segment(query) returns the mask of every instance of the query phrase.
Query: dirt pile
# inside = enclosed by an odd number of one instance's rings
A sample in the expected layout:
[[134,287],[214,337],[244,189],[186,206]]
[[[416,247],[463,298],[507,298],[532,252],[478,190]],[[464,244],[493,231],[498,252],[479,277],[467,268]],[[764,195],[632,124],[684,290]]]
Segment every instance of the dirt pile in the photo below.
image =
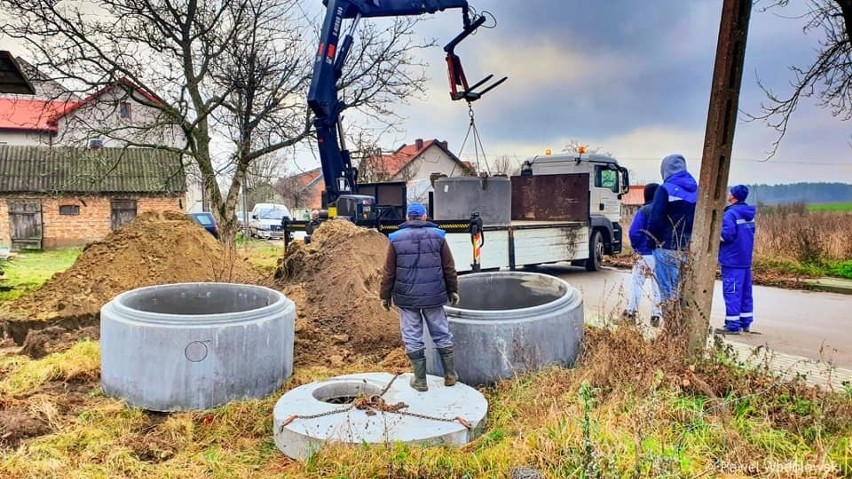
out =
[[79,341],[86,339],[98,340],[100,331],[98,327],[92,326],[70,330],[63,327],[54,326],[43,329],[33,329],[29,331],[23,343],[19,354],[26,355],[33,359],[39,359],[52,353],[66,350],[70,348]]
[[35,319],[52,319],[95,316],[104,304],[121,292],[140,287],[167,283],[220,281],[257,284],[261,281],[261,275],[236,255],[226,249],[207,232],[181,212],[145,212],[131,222],[99,241],[88,245],[72,267],[50,279],[42,288],[13,302],[10,308]]
[[326,221],[315,231],[310,246],[300,242],[293,243],[281,261],[276,276],[282,281],[284,293],[297,304],[296,347],[296,363],[300,365],[319,365],[340,366],[346,362],[363,361],[382,361],[387,357],[394,364],[398,362],[392,353],[402,346],[397,313],[383,311],[378,294],[388,243],[387,239],[377,231],[360,228],[347,221]]

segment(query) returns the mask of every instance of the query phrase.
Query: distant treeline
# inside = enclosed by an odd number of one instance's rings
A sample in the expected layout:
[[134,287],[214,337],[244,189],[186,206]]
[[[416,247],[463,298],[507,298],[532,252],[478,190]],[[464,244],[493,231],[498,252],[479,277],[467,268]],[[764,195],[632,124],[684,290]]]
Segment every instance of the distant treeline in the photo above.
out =
[[770,205],[789,203],[806,203],[810,204],[821,203],[843,203],[852,202],[852,184],[840,183],[796,183],[794,184],[770,185],[761,184],[748,185],[750,192],[747,202],[753,204],[760,203]]

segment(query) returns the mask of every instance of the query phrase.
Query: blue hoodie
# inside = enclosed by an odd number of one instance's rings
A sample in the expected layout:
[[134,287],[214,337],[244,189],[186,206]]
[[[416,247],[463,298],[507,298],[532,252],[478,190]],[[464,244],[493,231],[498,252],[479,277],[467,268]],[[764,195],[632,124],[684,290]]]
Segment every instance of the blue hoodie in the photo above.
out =
[[750,268],[752,264],[755,230],[755,219],[756,208],[743,202],[738,202],[726,207],[724,211],[721,234],[722,240],[719,251],[719,262],[721,266],[736,268]]
[[647,228],[648,215],[651,208],[650,204],[647,204],[640,209],[636,213],[629,229],[629,237],[632,249],[637,253],[643,256],[647,256],[653,253],[654,246],[653,242],[646,232]]
[[658,247],[670,250],[686,250],[691,237],[698,194],[698,185],[692,175],[686,171],[686,161],[682,155],[674,154],[663,159],[661,167],[661,174],[664,180],[663,184],[656,191],[652,205],[647,228],[652,238],[656,240]]

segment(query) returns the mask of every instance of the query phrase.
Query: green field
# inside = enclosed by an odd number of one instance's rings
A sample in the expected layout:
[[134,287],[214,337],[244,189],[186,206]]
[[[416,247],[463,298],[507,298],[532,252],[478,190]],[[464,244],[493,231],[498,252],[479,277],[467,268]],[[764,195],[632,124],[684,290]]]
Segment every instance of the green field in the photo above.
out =
[[819,211],[842,212],[852,212],[852,202],[846,202],[844,203],[823,203],[807,204],[807,211]]
[[31,290],[36,289],[58,272],[63,271],[72,265],[81,252],[82,248],[76,247],[41,252],[37,251],[31,252],[23,252],[9,260],[0,262],[0,269],[5,270],[5,275],[0,283],[0,303],[14,299]]

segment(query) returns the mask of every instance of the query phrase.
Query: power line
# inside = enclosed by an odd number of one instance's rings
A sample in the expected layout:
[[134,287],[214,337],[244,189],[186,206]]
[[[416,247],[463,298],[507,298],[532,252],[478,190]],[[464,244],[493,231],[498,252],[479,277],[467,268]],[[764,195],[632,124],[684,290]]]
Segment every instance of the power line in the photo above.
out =
[[[768,160],[745,158],[732,158],[731,162],[747,162],[762,163],[768,165],[787,165],[816,165],[839,166],[852,166],[852,163],[846,162],[827,162],[805,161],[794,161]],[[617,156],[616,157],[620,162],[641,161],[653,161],[658,162],[662,161],[662,158],[643,157]]]

